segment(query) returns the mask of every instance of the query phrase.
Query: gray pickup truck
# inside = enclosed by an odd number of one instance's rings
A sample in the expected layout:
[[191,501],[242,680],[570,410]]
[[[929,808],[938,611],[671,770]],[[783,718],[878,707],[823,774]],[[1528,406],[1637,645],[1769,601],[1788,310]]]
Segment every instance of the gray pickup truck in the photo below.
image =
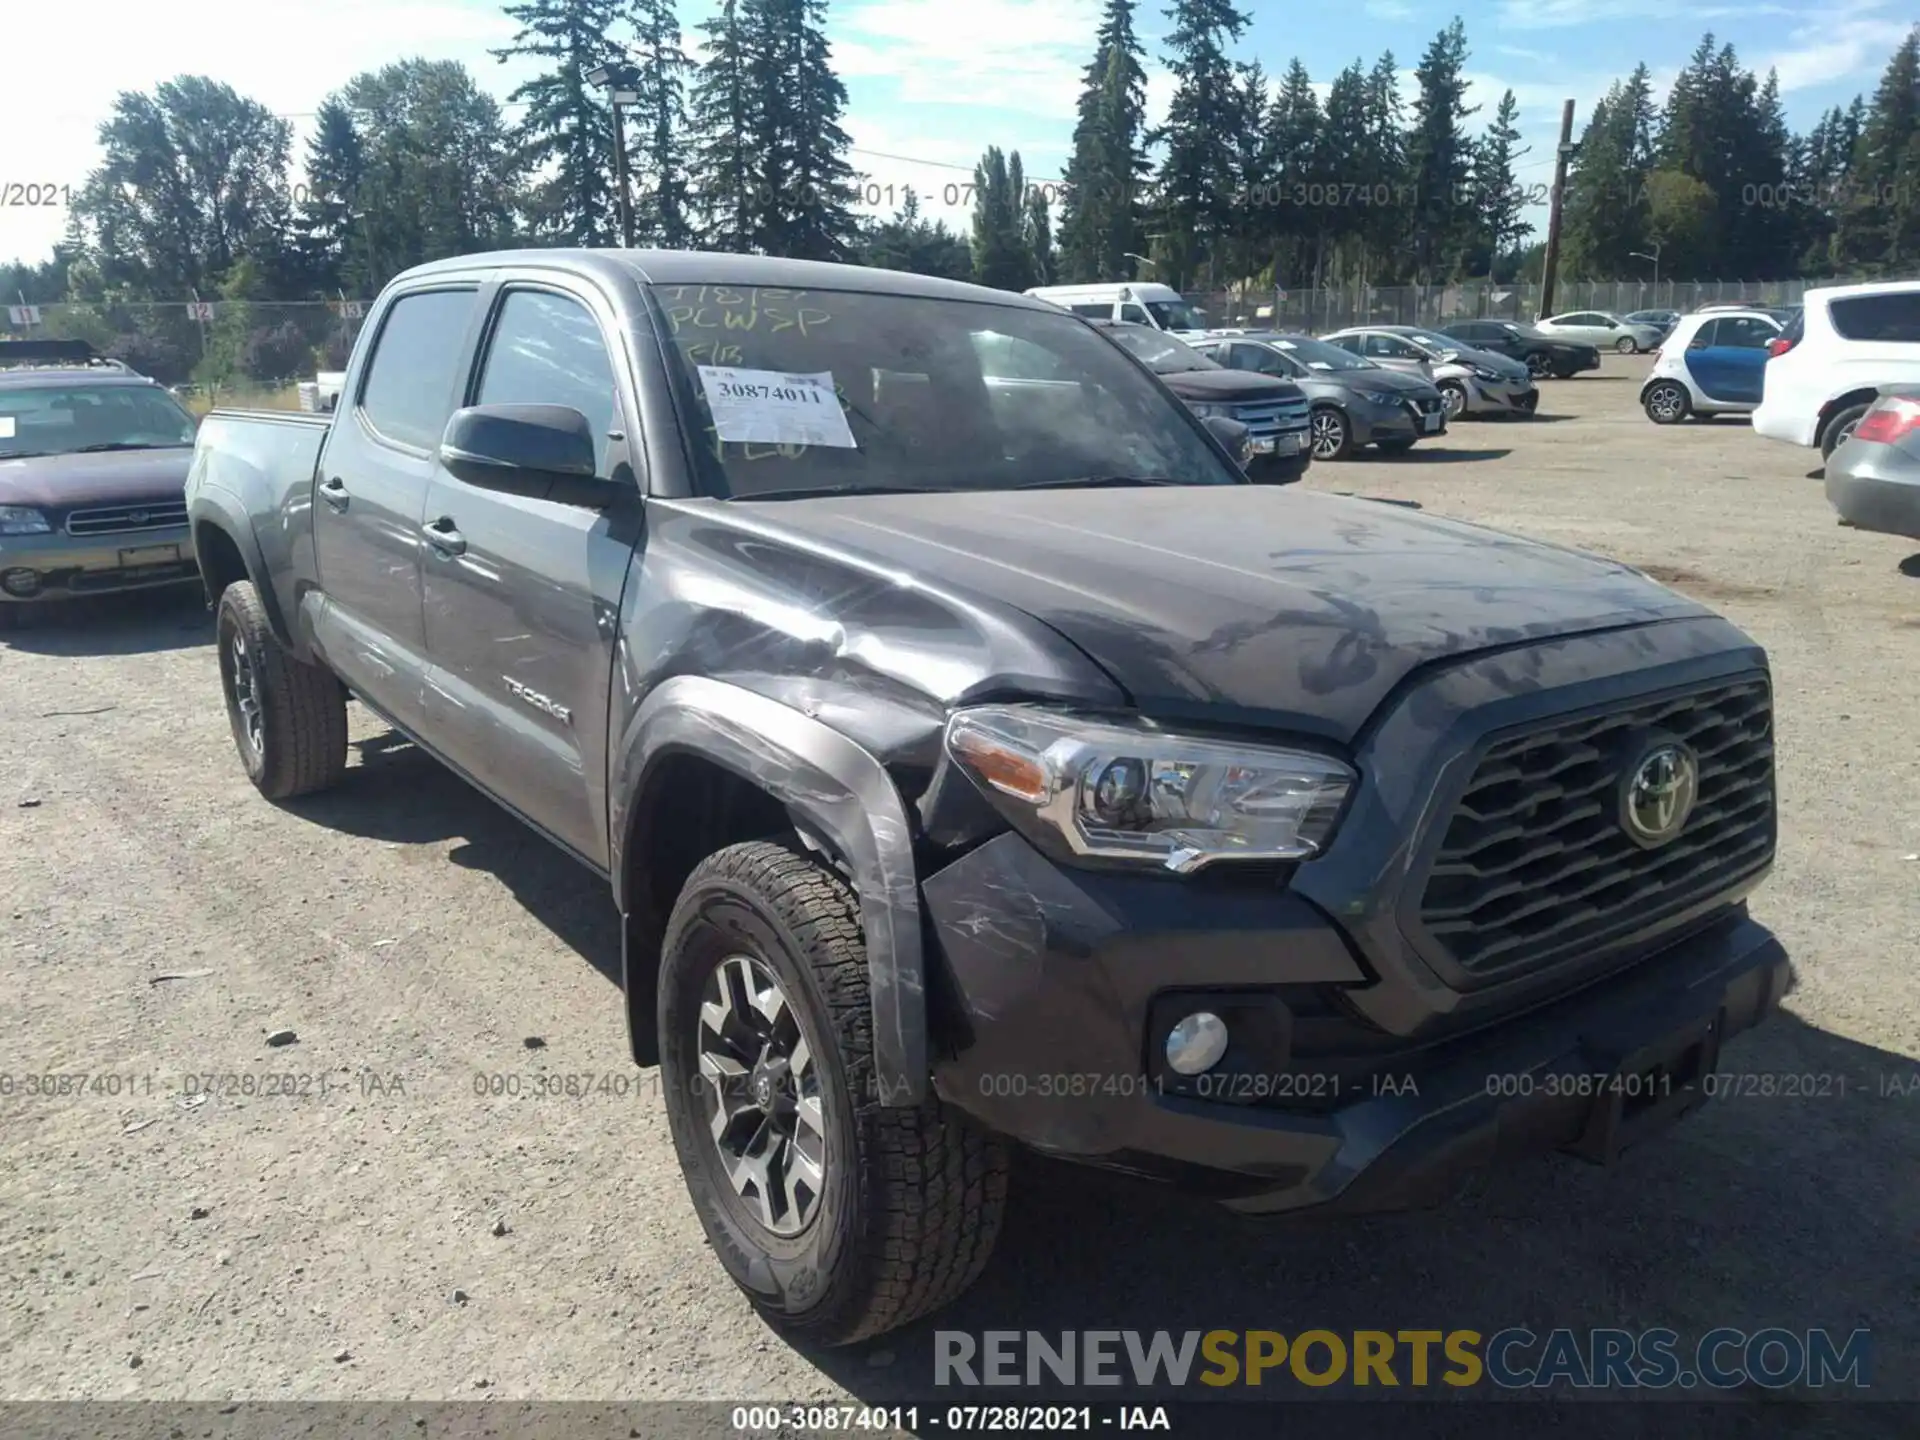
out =
[[956,1296],[981,1272],[1000,1227],[1014,1145],[1178,1185],[1246,1213],[1397,1208],[1448,1195],[1473,1168],[1555,1148],[1603,1162],[1702,1102],[1724,1041],[1772,1012],[1793,976],[1782,946],[1745,909],[1776,851],[1773,733],[1767,657],[1737,628],[1622,564],[1389,505],[1249,483],[1217,436],[1139,363],[1072,314],[1014,295],[891,272],[721,254],[537,251],[441,261],[397,278],[370,313],[333,417],[217,412],[202,427],[187,489],[194,549],[217,613],[219,671],[238,752],[257,788],[275,801],[346,781],[349,696],[607,879],[623,920],[625,1004],[634,1061],[658,1066],[679,1164],[720,1263],[772,1320],[825,1344],[901,1326]]

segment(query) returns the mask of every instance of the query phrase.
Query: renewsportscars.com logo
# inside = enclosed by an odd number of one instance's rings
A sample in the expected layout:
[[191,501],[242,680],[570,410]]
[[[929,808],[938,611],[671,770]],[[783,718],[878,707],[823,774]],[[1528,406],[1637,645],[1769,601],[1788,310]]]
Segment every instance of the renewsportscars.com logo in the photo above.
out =
[[1555,1329],[1542,1333],[1516,1326],[1487,1334],[1472,1330],[1359,1330],[1138,1332],[1133,1330],[935,1332],[935,1385],[1005,1387],[1052,1385],[1260,1387],[1265,1384],[1371,1388],[1476,1387],[1635,1390],[1831,1387],[1870,1388],[1870,1333],[1866,1331],[1715,1328],[1688,1343],[1673,1329]]

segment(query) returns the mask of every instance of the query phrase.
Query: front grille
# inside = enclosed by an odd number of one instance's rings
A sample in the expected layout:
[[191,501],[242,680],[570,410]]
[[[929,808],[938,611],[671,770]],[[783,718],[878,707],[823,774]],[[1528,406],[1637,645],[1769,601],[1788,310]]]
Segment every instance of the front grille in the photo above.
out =
[[74,537],[136,532],[184,526],[187,522],[187,509],[183,501],[156,501],[144,503],[72,511],[66,518],[65,527],[68,534]]
[[1421,397],[1408,402],[1416,414],[1433,414],[1441,408],[1441,400],[1437,395],[1432,397]]
[[[1482,978],[1538,969],[1577,953],[1593,954],[1724,892],[1769,863],[1775,846],[1775,803],[1770,688],[1762,677],[1504,738],[1489,748],[1456,806],[1425,884],[1420,914],[1427,931],[1462,968]],[[1629,767],[1637,764],[1655,735],[1678,738],[1692,749],[1700,766],[1696,804],[1679,835],[1659,848],[1643,849],[1623,829],[1619,798]]]
[[1262,403],[1237,406],[1232,417],[1247,427],[1256,438],[1290,432],[1304,432],[1308,427],[1309,407],[1304,401],[1279,404]]

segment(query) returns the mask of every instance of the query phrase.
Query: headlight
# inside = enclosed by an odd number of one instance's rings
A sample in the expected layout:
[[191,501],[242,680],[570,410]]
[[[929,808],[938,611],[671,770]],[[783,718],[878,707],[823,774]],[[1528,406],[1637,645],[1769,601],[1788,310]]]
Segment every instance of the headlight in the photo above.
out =
[[1311,753],[1173,734],[1142,724],[1098,721],[1034,707],[1010,705],[964,709],[953,714],[946,731],[947,751],[1029,838],[1070,858],[1154,865],[1185,874],[1222,860],[1299,860],[1318,854],[1329,839],[1356,774],[1338,760]]
[[1502,373],[1489,368],[1473,367],[1472,374],[1477,378],[1483,381],[1498,383],[1503,381],[1507,378]]
[[1361,398],[1377,406],[1391,407],[1398,404],[1400,397],[1389,392],[1377,391],[1360,391]]
[[0,535],[33,535],[50,533],[51,528],[44,515],[36,509],[14,506],[0,506]]
[[1198,418],[1233,418],[1233,407],[1229,405],[1219,404],[1189,402],[1189,408]]

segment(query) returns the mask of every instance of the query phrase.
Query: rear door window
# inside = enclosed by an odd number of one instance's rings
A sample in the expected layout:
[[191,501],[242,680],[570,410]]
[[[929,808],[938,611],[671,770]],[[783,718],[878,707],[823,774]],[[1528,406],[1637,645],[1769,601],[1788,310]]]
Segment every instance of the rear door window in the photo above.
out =
[[1902,343],[1920,343],[1920,290],[1838,298],[1830,302],[1829,309],[1835,331],[1845,340]]
[[381,438],[424,451],[437,446],[455,403],[456,378],[478,294],[472,288],[414,292],[399,297],[386,313],[361,391],[358,407]]

